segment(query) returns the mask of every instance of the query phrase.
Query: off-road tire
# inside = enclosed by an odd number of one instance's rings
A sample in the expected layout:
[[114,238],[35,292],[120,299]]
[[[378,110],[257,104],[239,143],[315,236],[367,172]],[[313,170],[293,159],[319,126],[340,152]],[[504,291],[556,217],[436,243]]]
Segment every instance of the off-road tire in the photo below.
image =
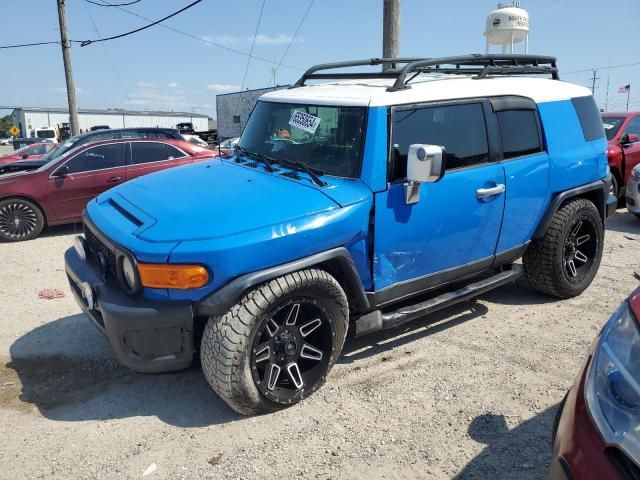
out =
[[308,296],[321,303],[330,315],[333,326],[334,335],[327,369],[320,383],[311,390],[306,390],[293,404],[310,395],[321,386],[342,350],[348,327],[348,303],[345,293],[336,279],[323,270],[308,269],[277,278],[259,286],[245,294],[237,304],[221,317],[211,317],[205,327],[201,344],[201,360],[203,371],[208,382],[213,389],[229,406],[240,414],[249,415],[273,412],[288,406],[272,401],[262,394],[257,387],[251,372],[251,355],[255,338],[267,312],[291,299]]
[[[545,294],[564,299],[574,297],[581,294],[591,283],[597,272],[602,256],[604,236],[604,229],[600,215],[596,207],[591,201],[584,199],[576,199],[570,201],[561,207],[553,216],[543,238],[534,240],[528,248],[523,258],[524,269],[530,285],[536,290]],[[570,228],[579,220],[590,222],[597,242],[592,264],[587,272],[579,278],[572,281],[566,271],[564,262],[565,256],[565,243],[570,234]]]
[[6,198],[0,202],[0,222],[6,222],[12,216],[19,215],[25,226],[29,229],[23,234],[19,233],[13,234],[5,229],[8,225],[0,226],[0,242],[14,242],[30,240],[36,238],[41,232],[45,225],[45,220],[44,215],[40,207],[34,203],[24,198]]

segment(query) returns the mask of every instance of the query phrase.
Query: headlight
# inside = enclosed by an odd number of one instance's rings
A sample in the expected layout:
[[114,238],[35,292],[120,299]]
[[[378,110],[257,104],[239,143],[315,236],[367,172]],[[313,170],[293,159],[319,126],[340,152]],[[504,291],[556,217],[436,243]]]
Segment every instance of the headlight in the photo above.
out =
[[135,291],[138,287],[138,274],[136,266],[132,260],[126,256],[122,256],[122,277],[124,281],[126,287],[131,291]]
[[630,176],[632,180],[636,181],[640,181],[640,169],[636,167],[637,168],[632,169],[631,175]]
[[637,322],[627,302],[623,302],[603,330],[597,346],[588,372],[585,390],[587,403],[594,422],[607,444],[617,446],[637,461],[640,456],[640,334]]
[[74,239],[74,248],[81,259],[86,261],[87,258],[88,248],[86,240],[82,237],[77,235]]

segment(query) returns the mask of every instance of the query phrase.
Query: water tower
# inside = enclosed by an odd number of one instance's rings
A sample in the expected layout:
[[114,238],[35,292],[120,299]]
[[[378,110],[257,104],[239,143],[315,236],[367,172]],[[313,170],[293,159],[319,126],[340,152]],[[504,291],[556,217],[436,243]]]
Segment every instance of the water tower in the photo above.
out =
[[514,1],[511,5],[499,4],[497,9],[492,11],[487,17],[485,34],[486,40],[486,53],[488,53],[492,44],[502,46],[502,53],[514,53],[514,45],[524,41],[524,54],[528,53],[529,16],[527,11],[521,8],[519,1]]

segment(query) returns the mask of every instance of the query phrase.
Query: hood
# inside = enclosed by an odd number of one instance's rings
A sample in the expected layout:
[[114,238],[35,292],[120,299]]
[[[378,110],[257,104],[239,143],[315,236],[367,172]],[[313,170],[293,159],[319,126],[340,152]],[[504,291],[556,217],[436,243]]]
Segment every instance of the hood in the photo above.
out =
[[0,175],[3,175],[17,173],[28,173],[38,169],[47,163],[45,160],[28,160],[12,162],[13,163],[0,164]]
[[336,185],[319,189],[305,179],[294,180],[277,173],[266,173],[261,164],[255,168],[238,165],[233,162],[210,160],[168,170],[145,176],[117,187],[98,197],[94,208],[108,208],[116,204],[116,208],[122,215],[132,217],[132,221],[138,225],[134,232],[138,238],[151,242],[175,242],[221,238],[340,208],[342,203],[333,199],[330,192],[337,197],[352,199],[351,203],[366,196],[366,189],[359,180],[349,181],[357,185]]

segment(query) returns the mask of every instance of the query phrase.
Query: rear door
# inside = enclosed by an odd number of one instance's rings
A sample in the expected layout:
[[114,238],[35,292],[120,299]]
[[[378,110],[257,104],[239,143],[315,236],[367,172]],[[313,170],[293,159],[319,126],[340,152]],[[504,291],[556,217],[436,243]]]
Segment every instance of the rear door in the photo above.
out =
[[[503,167],[495,162],[495,145],[487,124],[490,112],[489,101],[478,100],[437,105],[397,106],[392,111],[391,181],[386,191],[375,194],[374,277],[376,294],[380,293],[380,303],[399,299],[445,282],[489,268],[493,261],[503,216],[505,181]],[[414,204],[405,204],[404,192],[408,146],[416,143],[439,145],[446,148],[446,173],[439,182],[420,185],[420,201]]]
[[129,144],[131,149],[130,158],[126,170],[126,176],[127,180],[139,177],[153,172],[186,164],[192,163],[193,158],[180,149],[172,145],[163,142],[153,141],[136,141]]
[[[98,195],[125,180],[125,153],[126,143],[120,142],[90,147],[79,152],[59,165],[50,176],[48,182],[48,189],[50,202],[60,221],[68,221],[81,218],[81,214],[87,203]],[[65,176],[60,176],[61,169],[69,169]]]
[[[624,153],[625,167],[624,165],[625,173],[624,183],[626,186],[631,171],[636,165],[640,164],[640,141],[632,143],[621,144]],[[626,127],[622,135],[633,134],[640,136],[640,115],[633,118]]]

